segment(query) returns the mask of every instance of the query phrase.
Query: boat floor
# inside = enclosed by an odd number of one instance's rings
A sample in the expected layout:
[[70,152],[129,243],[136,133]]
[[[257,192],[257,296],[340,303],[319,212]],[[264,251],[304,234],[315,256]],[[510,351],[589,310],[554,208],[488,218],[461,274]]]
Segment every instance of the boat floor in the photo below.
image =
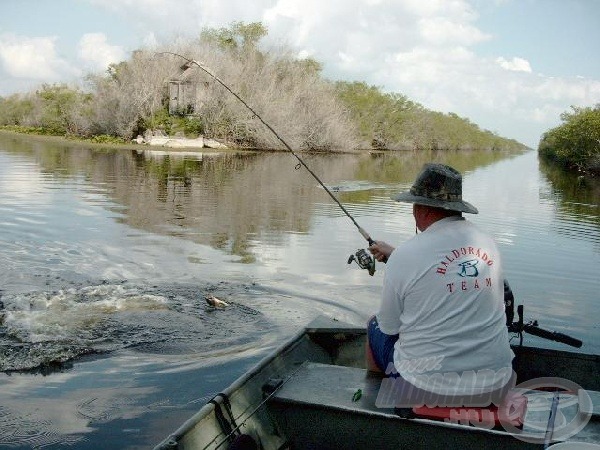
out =
[[[375,405],[383,378],[364,369],[311,362],[304,362],[273,394],[269,401],[269,409],[293,448],[393,448],[429,448],[438,444],[450,448],[488,448],[497,444],[501,448],[540,448],[541,442],[527,442],[504,430],[490,429],[493,424],[477,423],[469,420],[452,423],[421,418],[404,418],[399,416],[394,408],[382,408]],[[528,408],[522,430],[514,429],[516,433],[530,434],[543,439],[551,409],[554,393],[536,391],[528,393]],[[560,394],[560,422],[573,422],[579,412],[576,394]],[[595,415],[584,429],[576,434],[576,442],[600,442],[600,425]],[[389,433],[390,426],[398,430],[403,432]]]

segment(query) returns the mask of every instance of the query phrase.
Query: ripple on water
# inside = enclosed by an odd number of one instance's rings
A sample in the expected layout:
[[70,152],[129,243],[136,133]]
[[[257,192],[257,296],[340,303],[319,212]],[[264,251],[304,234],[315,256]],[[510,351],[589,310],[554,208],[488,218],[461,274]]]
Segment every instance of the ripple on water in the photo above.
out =
[[[23,448],[39,448],[43,446],[58,445],[56,444],[71,446],[84,438],[79,435],[70,435],[66,434],[55,426],[50,420],[36,416],[35,412],[27,411],[22,413],[6,408],[0,405],[0,429],[8,425],[11,432],[6,434],[0,432],[0,446],[19,446]],[[9,425],[18,423],[19,427],[11,427]]]

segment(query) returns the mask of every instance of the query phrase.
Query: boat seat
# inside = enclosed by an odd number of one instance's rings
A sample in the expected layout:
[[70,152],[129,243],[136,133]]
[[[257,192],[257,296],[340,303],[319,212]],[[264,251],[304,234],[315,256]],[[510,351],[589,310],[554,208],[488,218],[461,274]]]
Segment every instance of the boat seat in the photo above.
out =
[[430,407],[424,406],[411,408],[416,417],[420,417],[437,420],[442,420],[446,422],[469,424],[487,424],[496,427],[500,427],[504,424],[509,424],[518,428],[522,427],[524,422],[527,409],[528,397],[517,391],[509,391],[503,403],[499,406],[493,405],[486,407]]

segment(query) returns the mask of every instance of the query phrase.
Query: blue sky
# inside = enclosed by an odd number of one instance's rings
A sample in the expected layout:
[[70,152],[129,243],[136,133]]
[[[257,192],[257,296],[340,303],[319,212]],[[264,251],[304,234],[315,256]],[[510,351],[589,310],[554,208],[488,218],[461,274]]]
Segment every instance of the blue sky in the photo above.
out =
[[560,124],[560,114],[572,106],[592,106],[600,101],[600,0],[326,0],[28,0],[0,0],[0,96],[31,90],[43,83],[80,82],[87,73],[105,71],[108,64],[128,58],[131,51],[142,47],[168,43],[177,36],[190,37],[197,35],[203,28],[228,26],[234,21],[261,21],[270,30],[265,44],[288,45],[299,57],[310,56],[322,62],[327,78],[364,81],[390,92],[399,92],[433,110],[456,113],[487,129],[535,148],[543,131]]

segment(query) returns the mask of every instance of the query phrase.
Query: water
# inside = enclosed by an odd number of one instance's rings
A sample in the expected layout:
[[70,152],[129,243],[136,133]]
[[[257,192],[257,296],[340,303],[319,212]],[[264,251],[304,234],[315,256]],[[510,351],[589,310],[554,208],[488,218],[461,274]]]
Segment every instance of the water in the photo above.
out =
[[[193,155],[106,149],[0,134],[0,364],[0,447],[148,448],[160,441],[199,409],[204,402],[319,313],[360,324],[376,310],[385,266],[378,264],[374,277],[346,262],[350,254],[367,245],[354,226],[305,169],[295,170],[296,161],[289,153],[211,152]],[[599,283],[596,269],[600,264],[600,182],[563,174],[538,162],[535,152],[513,155],[480,152],[428,154],[365,153],[339,155],[304,155],[307,163],[335,193],[361,226],[375,238],[398,244],[415,234],[410,205],[389,201],[390,194],[409,187],[423,163],[434,160],[450,164],[464,173],[464,198],[479,208],[481,214],[468,217],[495,236],[503,253],[506,273],[519,303],[524,303],[526,319],[537,319],[544,328],[573,335],[586,343],[580,350],[526,335],[526,344],[599,354]],[[210,293],[231,304],[223,310],[208,307],[203,298]]]

